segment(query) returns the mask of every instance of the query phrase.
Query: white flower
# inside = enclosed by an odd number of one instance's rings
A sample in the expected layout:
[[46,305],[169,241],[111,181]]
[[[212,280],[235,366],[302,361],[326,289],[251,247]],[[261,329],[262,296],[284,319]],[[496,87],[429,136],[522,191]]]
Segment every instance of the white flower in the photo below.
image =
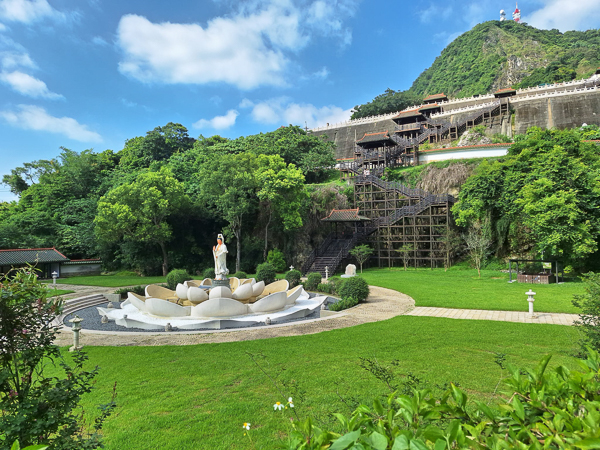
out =
[[274,410],[282,410],[284,407],[284,405],[279,402],[277,402],[272,406],[274,406]]
[[288,400],[288,404],[290,408],[294,408],[294,406],[293,402],[292,397],[289,397]]
[[250,423],[244,423],[243,426],[244,429],[249,430],[251,425]]

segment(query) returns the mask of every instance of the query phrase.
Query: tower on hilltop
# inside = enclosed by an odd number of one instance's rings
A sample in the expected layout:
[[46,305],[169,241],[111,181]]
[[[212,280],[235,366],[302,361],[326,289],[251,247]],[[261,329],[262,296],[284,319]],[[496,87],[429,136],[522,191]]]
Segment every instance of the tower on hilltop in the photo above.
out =
[[500,21],[505,21],[506,19],[506,14],[504,10],[500,10]]
[[516,8],[512,15],[513,19],[515,22],[520,23],[521,15],[521,13],[519,9],[518,8],[518,3],[516,3]]

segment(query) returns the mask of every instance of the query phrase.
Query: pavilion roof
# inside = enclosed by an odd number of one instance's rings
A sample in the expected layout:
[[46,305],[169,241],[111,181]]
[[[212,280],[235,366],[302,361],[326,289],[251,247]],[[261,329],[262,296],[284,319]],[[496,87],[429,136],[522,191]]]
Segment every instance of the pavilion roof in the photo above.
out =
[[26,264],[62,262],[70,261],[67,257],[54,248],[36,248],[34,249],[8,249],[0,250],[0,265]]
[[390,138],[388,130],[375,133],[365,133],[363,137],[356,142],[359,145],[364,145],[379,142],[385,143],[383,142],[396,143]]
[[441,106],[436,103],[432,103],[420,107],[419,110],[420,111],[424,110],[437,108],[441,108]]
[[440,93],[436,94],[429,95],[422,101],[427,102],[434,100],[440,100],[449,98],[443,93]]
[[395,120],[401,119],[415,117],[421,116],[423,115],[419,112],[419,108],[417,108],[412,110],[404,111],[393,117],[392,120],[397,121]]
[[359,209],[357,208],[355,209],[349,209],[339,210],[333,209],[327,217],[321,219],[322,221],[335,222],[352,222],[369,221],[370,219],[364,216],[358,215]]
[[505,89],[500,89],[494,92],[494,96],[511,94],[516,94],[517,91],[515,89],[511,88],[503,88]]

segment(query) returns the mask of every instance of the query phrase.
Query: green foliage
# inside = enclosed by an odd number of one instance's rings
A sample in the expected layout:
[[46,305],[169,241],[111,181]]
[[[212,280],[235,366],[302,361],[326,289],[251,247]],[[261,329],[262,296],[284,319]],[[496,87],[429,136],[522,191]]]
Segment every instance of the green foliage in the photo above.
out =
[[184,282],[192,279],[191,275],[189,275],[187,271],[183,269],[174,269],[167,274],[166,279],[167,285],[169,289],[174,290],[178,284],[182,284]]
[[363,277],[356,276],[347,279],[339,290],[339,294],[342,299],[347,301],[350,300],[356,301],[357,303],[362,302],[366,300],[369,294],[369,286]]
[[498,87],[503,88],[508,86],[504,85],[511,60],[517,59],[525,61],[530,70],[519,73],[513,72],[513,76],[521,77],[513,87],[519,88],[572,80],[576,77],[589,76],[600,64],[600,32],[594,29],[583,32],[573,31],[561,33],[557,30],[540,30],[523,23],[519,24],[512,21],[489,21],[477,25],[469,31],[459,36],[444,49],[429,68],[422,72],[407,91],[394,91],[390,89],[364,105],[355,106],[352,118],[357,118],[397,111],[420,102],[427,95],[441,93],[460,98],[480,94],[486,94]]
[[331,285],[328,283],[319,283],[317,286],[316,291],[319,292],[327,294],[331,294]]
[[544,448],[541,443],[555,443],[556,448],[596,448],[598,444],[598,431],[600,424],[597,408],[597,394],[600,387],[600,356],[591,350],[587,360],[580,362],[581,371],[571,371],[562,365],[551,371],[548,367],[550,355],[544,357],[534,370],[509,367],[510,376],[505,382],[507,389],[505,396],[497,407],[480,402],[470,405],[467,394],[452,383],[443,396],[437,397],[429,390],[412,389],[411,395],[400,395],[393,391],[383,402],[378,398],[373,401],[372,407],[361,405],[348,417],[343,414],[334,413],[343,428],[340,434],[316,428],[308,418],[305,422],[293,423],[294,432],[290,439],[289,449],[347,449],[351,448],[396,449],[509,448]]
[[320,273],[316,272],[312,272],[308,274],[307,275],[307,279],[304,284],[305,289],[311,291],[315,291],[317,288],[318,284],[320,284],[322,279],[322,275]]
[[132,292],[136,294],[144,296],[145,294],[145,289],[146,285],[136,285],[138,286],[126,287],[120,288],[114,291],[115,294],[119,294],[123,299],[127,297],[127,293]]
[[239,279],[247,279],[248,277],[247,273],[242,271],[238,271],[233,274],[232,277],[235,277]]
[[267,284],[273,283],[276,278],[276,272],[275,268],[272,264],[268,263],[263,263],[258,265],[256,271],[256,277],[257,281],[263,281]]
[[342,278],[338,276],[333,276],[335,277],[330,277],[327,282],[331,287],[330,286],[331,292],[331,294],[338,295],[343,284],[346,280],[345,278]]
[[581,266],[587,257],[598,249],[597,241],[600,234],[600,189],[597,180],[600,175],[600,162],[596,145],[582,141],[578,130],[543,130],[533,127],[525,135],[516,137],[514,144],[510,147],[508,156],[492,163],[483,162],[462,187],[459,202],[452,208],[457,224],[463,226],[491,217],[492,240],[505,245],[504,251],[520,253],[522,248],[534,248],[538,256],[542,251],[547,256],[559,257],[565,262]]
[[[62,304],[47,300],[48,291],[46,286],[39,283],[33,269],[24,269],[16,272],[10,279],[6,279],[0,288],[0,397],[0,448],[8,448],[5,444],[17,440],[24,445],[45,444],[54,449],[90,449],[102,447],[100,432],[104,421],[114,409],[114,401],[102,407],[101,414],[90,429],[85,428],[79,405],[83,395],[91,391],[93,382],[98,373],[98,367],[91,370],[84,369],[88,356],[78,351],[71,354],[72,362],[68,362],[54,343],[58,330],[51,322],[60,311]],[[55,366],[58,370],[50,370],[49,365]]]
[[353,249],[349,251],[349,254],[355,258],[358,262],[360,266],[361,274],[362,272],[363,264],[370,258],[374,251],[370,246],[366,244],[362,244],[354,247]]
[[575,295],[572,304],[580,310],[579,318],[574,324],[583,332],[583,336],[580,342],[583,354],[588,346],[600,352],[600,274],[591,272],[583,276],[585,287],[585,293],[581,295]]
[[339,311],[354,307],[355,306],[359,303],[356,299],[352,298],[342,298],[328,306],[329,310],[334,311]]
[[205,269],[202,276],[204,277],[202,278],[207,278],[214,279],[216,275],[215,273],[215,269],[213,268],[208,268],[206,269]]
[[297,286],[300,282],[302,274],[299,270],[294,269],[289,271],[285,274],[285,279],[289,282],[290,288],[293,288]]
[[283,253],[278,249],[273,249],[268,252],[267,261],[269,263],[275,268],[276,272],[281,273],[286,270],[286,264]]

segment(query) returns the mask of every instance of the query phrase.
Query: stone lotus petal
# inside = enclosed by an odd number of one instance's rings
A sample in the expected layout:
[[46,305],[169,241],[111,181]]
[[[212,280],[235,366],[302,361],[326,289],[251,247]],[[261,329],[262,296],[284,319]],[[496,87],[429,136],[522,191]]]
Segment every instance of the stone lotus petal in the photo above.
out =
[[192,308],[191,313],[192,317],[227,317],[243,315],[248,313],[248,306],[230,298],[212,298]]
[[251,285],[249,284],[245,284],[247,285],[241,285],[233,292],[232,297],[233,299],[238,300],[246,300],[252,297],[253,295],[253,290]]
[[168,301],[156,298],[147,298],[145,304],[148,312],[153,315],[165,317],[184,317],[189,315],[191,311],[184,307]]
[[135,294],[131,292],[128,292],[128,299],[127,299],[130,303],[132,305],[142,312],[146,312],[147,310],[146,306],[145,301],[140,299],[140,297]]
[[124,308],[127,305],[131,303],[128,298],[127,300],[126,298],[126,300],[122,302],[121,301],[120,308]]
[[249,284],[253,284],[253,280],[255,279],[240,279],[240,285]]
[[263,313],[281,310],[285,307],[288,299],[286,292],[278,292],[269,295],[261,299],[254,303],[249,306],[250,310],[254,313]]
[[189,288],[190,287],[198,287],[200,286],[200,282],[195,280],[187,280],[189,281],[185,281],[183,284]]
[[188,298],[188,286],[184,285],[185,284],[178,283],[175,291],[178,298],[183,300],[187,300]]
[[261,295],[265,287],[265,285],[264,281],[261,281],[254,284],[252,284],[253,294],[254,297]]
[[200,284],[202,286],[208,286],[212,285],[212,280],[209,278],[204,278]]
[[289,288],[289,283],[286,279],[282,279],[266,285],[262,294],[265,295],[269,295],[278,292],[287,291]]
[[151,285],[146,286],[145,290],[145,294],[146,298],[157,298],[165,300],[176,297],[175,291],[165,288],[161,286],[151,284]]
[[298,286],[287,292],[287,300],[286,305],[293,305],[299,297],[302,292],[303,288],[303,286],[302,285],[298,285]]
[[190,287],[188,290],[188,299],[191,303],[196,304],[200,303],[209,299],[209,295],[208,294],[204,289],[197,287]]
[[232,292],[234,292],[240,284],[240,282],[239,278],[235,277],[230,277],[229,280],[229,285]]
[[211,299],[222,298],[232,298],[232,294],[231,290],[227,287],[223,286],[218,286],[211,289],[209,294],[209,298]]

